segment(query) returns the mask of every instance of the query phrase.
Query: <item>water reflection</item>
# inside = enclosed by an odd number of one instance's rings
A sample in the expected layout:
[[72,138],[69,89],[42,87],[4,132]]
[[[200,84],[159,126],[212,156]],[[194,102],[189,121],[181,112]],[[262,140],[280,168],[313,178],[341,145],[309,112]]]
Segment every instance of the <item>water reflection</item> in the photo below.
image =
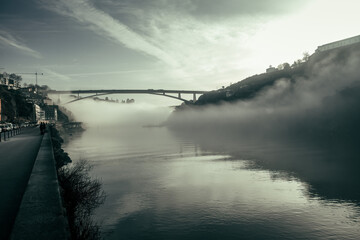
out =
[[302,239],[356,239],[359,234],[360,209],[357,205],[356,188],[360,181],[355,174],[354,164],[339,164],[338,158],[342,155],[346,163],[353,163],[336,148],[323,148],[310,144],[289,143],[285,144],[270,142],[261,144],[216,137],[217,141],[213,141],[213,136],[199,138],[189,137],[185,134],[171,133],[166,128],[103,130],[89,129],[78,139],[74,139],[66,149],[74,160],[81,158],[87,158],[96,164],[93,174],[101,178],[108,197],[105,204],[98,209],[96,218],[104,223],[105,239]]
[[360,188],[360,174],[358,174],[360,167],[359,157],[360,155],[360,150],[353,139],[340,139],[336,140],[332,139],[317,138],[311,139],[270,139],[254,140],[244,139],[234,136],[230,138],[226,135],[216,134],[216,141],[205,135],[198,136],[184,132],[174,132],[174,134],[182,138],[192,138],[199,144],[203,150],[218,153],[226,153],[230,155],[235,159],[253,159],[248,168],[270,170],[274,177],[280,177],[285,179],[289,176],[293,176],[309,184],[309,189],[308,194],[329,200],[345,200],[360,204],[360,192],[356,190]]

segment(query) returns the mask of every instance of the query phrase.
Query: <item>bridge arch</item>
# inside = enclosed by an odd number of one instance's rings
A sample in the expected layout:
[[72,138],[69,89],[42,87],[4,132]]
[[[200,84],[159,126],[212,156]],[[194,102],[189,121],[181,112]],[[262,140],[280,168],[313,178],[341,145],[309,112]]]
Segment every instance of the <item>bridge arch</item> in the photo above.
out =
[[[62,91],[50,90],[45,92],[49,94],[77,94],[78,98],[73,100],[67,103],[70,103],[99,96],[114,94],[150,94],[154,95],[163,96],[170,98],[176,99],[185,102],[192,102],[182,97],[181,98],[181,94],[191,94],[194,96],[192,101],[196,102],[196,94],[202,94],[208,91],[188,90],[175,90],[153,89],[112,89],[110,90],[76,90]],[[91,95],[80,98],[80,94],[91,94]],[[178,96],[174,96],[175,93]]]
[[[69,104],[75,102],[87,99],[99,96],[102,96],[114,94],[120,94],[118,93],[102,93],[98,94],[95,94],[75,99],[70,101],[64,104]],[[167,97],[179,100],[184,102],[187,103],[191,102],[191,100],[187,100],[183,98],[174,96],[164,93],[148,93],[146,94],[161,96]]]

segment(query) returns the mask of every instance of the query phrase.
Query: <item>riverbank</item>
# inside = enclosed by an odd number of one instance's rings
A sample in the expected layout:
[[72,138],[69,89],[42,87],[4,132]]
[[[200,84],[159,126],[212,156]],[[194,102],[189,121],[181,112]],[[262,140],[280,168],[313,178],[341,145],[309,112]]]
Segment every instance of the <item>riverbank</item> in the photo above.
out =
[[68,154],[61,148],[64,141],[59,132],[53,125],[50,128],[52,139],[57,172],[60,188],[61,195],[63,200],[63,205],[66,209],[72,239],[100,239],[101,237],[100,226],[92,220],[92,213],[98,206],[104,202],[105,198],[105,194],[102,190],[100,181],[93,179],[88,175],[92,167],[88,161],[84,160],[71,164],[72,161]]

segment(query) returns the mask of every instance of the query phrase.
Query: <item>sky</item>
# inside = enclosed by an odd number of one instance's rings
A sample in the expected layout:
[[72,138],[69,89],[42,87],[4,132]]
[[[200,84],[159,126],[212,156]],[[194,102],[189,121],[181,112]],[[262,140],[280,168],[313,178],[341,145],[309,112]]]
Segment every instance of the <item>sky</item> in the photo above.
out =
[[[237,82],[247,77],[264,72],[269,65],[277,66],[285,62],[291,63],[302,57],[304,52],[313,53],[318,46],[360,34],[358,26],[360,19],[358,12],[360,5],[358,0],[259,0],[253,1],[235,0],[47,0],[1,0],[0,15],[0,71],[11,73],[45,73],[37,78],[40,85],[47,85],[56,90],[99,89],[158,89],[211,90]],[[35,83],[35,74],[22,74],[25,83]]]

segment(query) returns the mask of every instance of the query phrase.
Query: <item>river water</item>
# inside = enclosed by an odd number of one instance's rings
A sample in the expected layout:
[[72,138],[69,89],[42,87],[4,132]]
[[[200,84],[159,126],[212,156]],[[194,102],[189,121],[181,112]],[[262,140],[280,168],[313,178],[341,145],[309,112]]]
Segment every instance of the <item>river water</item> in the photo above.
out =
[[[304,149],[304,147],[284,146],[271,143],[263,144],[244,144],[236,143],[235,152],[228,148],[217,148],[209,144],[203,144],[182,136],[163,127],[144,128],[140,127],[95,127],[90,127],[80,136],[74,137],[65,148],[73,160],[86,159],[95,164],[91,175],[100,179],[107,196],[105,203],[96,210],[95,219],[101,223],[105,239],[360,239],[360,210],[357,196],[348,193],[352,191],[357,193],[357,183],[334,183],[338,176],[331,175],[332,169],[339,171],[348,171],[331,164],[320,162],[328,156],[320,149]],[[301,167],[290,167],[283,162],[302,159],[308,170]],[[320,172],[332,176],[316,178],[319,174],[318,168],[323,168]],[[345,185],[351,191],[341,192]],[[264,163],[274,161],[273,165]]]

